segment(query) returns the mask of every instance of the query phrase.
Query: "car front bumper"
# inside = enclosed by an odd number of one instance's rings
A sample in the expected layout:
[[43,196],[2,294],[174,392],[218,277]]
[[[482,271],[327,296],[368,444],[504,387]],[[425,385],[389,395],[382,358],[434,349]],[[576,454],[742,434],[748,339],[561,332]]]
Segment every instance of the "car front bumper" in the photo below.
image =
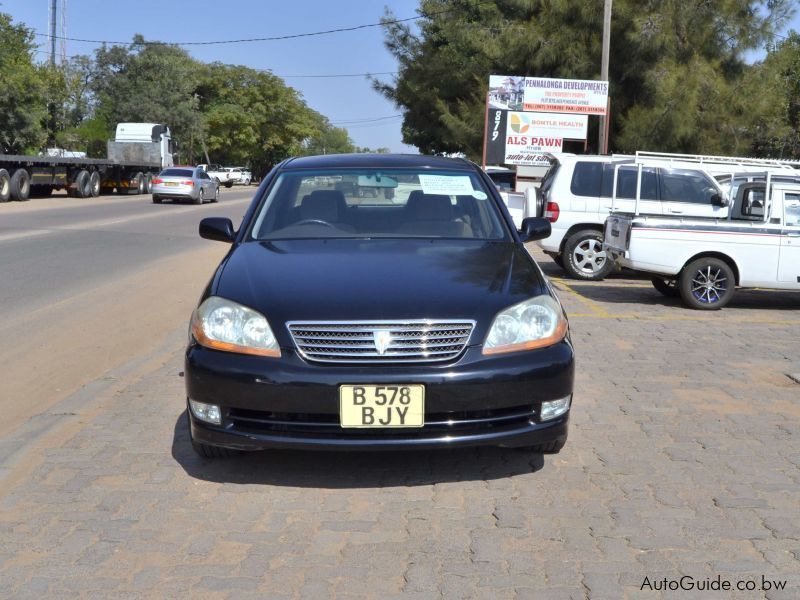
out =
[[[480,347],[470,347],[458,361],[448,364],[365,365],[353,364],[321,364],[306,362],[292,350],[282,349],[283,356],[277,359],[242,355],[208,349],[193,343],[187,349],[185,360],[186,395],[192,400],[220,406],[223,423],[216,425],[200,420],[188,409],[192,439],[197,442],[241,450],[257,450],[269,448],[361,449],[428,448],[485,445],[523,447],[551,443],[562,445],[567,436],[569,412],[551,420],[541,421],[539,415],[541,402],[572,396],[574,365],[572,345],[566,340],[548,348],[490,357],[482,356]],[[425,388],[425,426],[413,429],[345,429],[339,425],[339,385],[348,384],[423,384]]]

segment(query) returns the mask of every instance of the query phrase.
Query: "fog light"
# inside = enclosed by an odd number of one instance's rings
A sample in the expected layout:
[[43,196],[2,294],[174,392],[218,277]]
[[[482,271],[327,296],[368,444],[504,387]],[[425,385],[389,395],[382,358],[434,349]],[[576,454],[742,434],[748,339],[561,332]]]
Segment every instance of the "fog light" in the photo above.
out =
[[562,415],[569,410],[571,403],[571,395],[557,400],[542,402],[541,406],[540,419],[543,421],[552,419]]
[[196,418],[217,425],[221,424],[221,414],[219,406],[215,405],[198,402],[193,400],[189,400],[190,405],[192,412]]

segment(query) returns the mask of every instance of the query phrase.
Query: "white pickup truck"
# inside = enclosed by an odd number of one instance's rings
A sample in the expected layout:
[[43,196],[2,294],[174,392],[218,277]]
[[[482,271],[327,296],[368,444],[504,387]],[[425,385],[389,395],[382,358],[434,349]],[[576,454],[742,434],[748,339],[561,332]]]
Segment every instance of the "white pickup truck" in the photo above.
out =
[[230,170],[218,164],[212,164],[198,164],[197,167],[201,168],[209,175],[212,180],[214,180],[219,184],[229,188],[233,186],[236,178],[231,172]]
[[726,216],[718,218],[663,216],[647,216],[614,212],[606,219],[603,248],[621,266],[653,274],[653,286],[666,295],[680,296],[689,307],[697,309],[720,309],[731,300],[736,287],[800,290],[800,177],[773,176],[765,172],[760,179],[749,173],[748,180],[735,186],[734,199]]

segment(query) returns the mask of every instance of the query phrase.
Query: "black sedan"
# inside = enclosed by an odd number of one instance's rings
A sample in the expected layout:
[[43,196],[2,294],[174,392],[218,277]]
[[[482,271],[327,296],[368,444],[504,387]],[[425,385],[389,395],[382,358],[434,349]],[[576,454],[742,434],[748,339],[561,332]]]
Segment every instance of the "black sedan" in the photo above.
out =
[[486,445],[526,448],[533,452],[558,452],[566,442],[573,388],[574,360],[566,316],[549,282],[523,247],[523,242],[549,236],[550,224],[544,219],[526,219],[518,233],[491,180],[472,162],[434,157],[360,154],[296,158],[280,163],[263,181],[237,232],[229,219],[209,218],[200,222],[200,236],[233,244],[217,269],[192,316],[185,366],[190,433],[195,450],[204,457],[225,456],[232,451],[274,448],[362,449],[423,448]]

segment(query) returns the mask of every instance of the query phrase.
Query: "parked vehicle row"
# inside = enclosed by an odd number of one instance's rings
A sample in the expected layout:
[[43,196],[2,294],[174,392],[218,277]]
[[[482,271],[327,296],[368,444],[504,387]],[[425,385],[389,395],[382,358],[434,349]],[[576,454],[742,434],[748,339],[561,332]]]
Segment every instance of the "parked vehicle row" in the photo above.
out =
[[229,188],[236,184],[250,185],[253,179],[252,174],[246,167],[224,167],[221,165],[212,163],[210,164],[198,164],[197,167],[202,169],[214,180],[219,184]]

